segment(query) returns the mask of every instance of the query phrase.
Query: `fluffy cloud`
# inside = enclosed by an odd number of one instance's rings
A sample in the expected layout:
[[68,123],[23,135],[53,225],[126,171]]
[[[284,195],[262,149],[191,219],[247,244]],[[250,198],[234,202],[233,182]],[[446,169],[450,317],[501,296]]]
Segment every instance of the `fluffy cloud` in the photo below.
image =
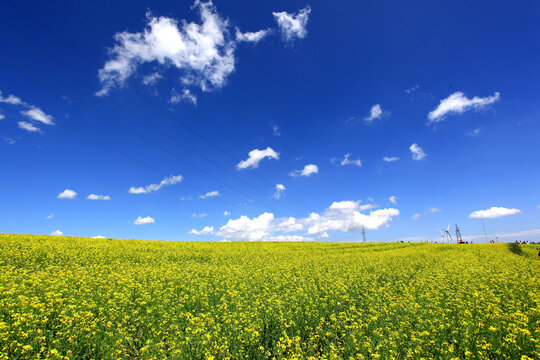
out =
[[279,27],[285,41],[289,42],[296,39],[300,39],[305,38],[307,34],[307,30],[306,28],[311,10],[310,6],[306,6],[306,7],[300,10],[297,14],[284,12],[273,12],[273,15]]
[[249,168],[258,168],[259,162],[265,158],[267,158],[279,160],[279,154],[271,148],[267,146],[267,148],[263,150],[255,149],[248,153],[248,159],[240,161],[236,166],[238,170]]
[[362,212],[373,208],[372,204],[361,205],[359,201],[339,201],[331,204],[322,214],[312,213],[309,217],[299,219],[292,217],[279,219],[275,219],[273,213],[265,213],[253,219],[243,215],[238,219],[228,221],[226,225],[222,226],[216,234],[224,238],[245,241],[307,241],[313,239],[299,235],[285,235],[279,233],[288,233],[306,230],[306,235],[315,235],[321,238],[329,238],[328,231],[336,231],[347,232],[363,229],[374,230],[389,223],[394,217],[399,215],[399,210],[391,208],[372,211],[368,213]]
[[28,122],[24,121],[19,121],[18,123],[18,127],[24,130],[31,132],[41,132],[41,129]]
[[232,214],[228,211],[224,211],[223,216],[225,216],[226,217],[231,215]]
[[480,219],[491,218],[495,218],[512,215],[516,214],[521,213],[521,209],[512,208],[496,207],[492,207],[485,210],[481,210],[475,211],[469,215],[469,218]]
[[216,197],[220,195],[219,191],[215,190],[214,191],[210,191],[204,194],[199,196],[199,198],[204,199],[211,197]]
[[63,234],[63,232],[59,230],[56,230],[52,232],[51,235],[54,236],[62,236]]
[[399,160],[399,157],[392,156],[392,157],[385,156],[384,158],[383,156],[383,161],[386,162],[394,162]]
[[229,220],[226,225],[222,226],[217,234],[217,235],[226,239],[233,239],[243,241],[260,241],[269,236],[271,232],[271,226],[275,216],[271,213],[264,213],[257,217],[252,219],[251,219],[246,216],[242,216],[238,219],[234,220]]
[[412,220],[416,221],[417,220],[423,215],[419,213],[417,213],[412,216]]
[[415,160],[421,160],[426,157],[426,154],[422,148],[415,143],[414,143],[409,148],[412,154],[412,158]]
[[155,223],[155,219],[149,216],[142,218],[144,217],[139,216],[134,222],[134,225],[142,225],[146,224]]
[[111,200],[110,196],[108,195],[101,195],[91,194],[87,196],[87,199],[92,200]]
[[176,176],[172,176],[166,177],[158,184],[152,184],[142,187],[132,187],[127,191],[131,194],[141,194],[153,192],[160,190],[161,188],[179,183],[183,180],[183,178],[180,174]]
[[362,213],[367,207],[362,208],[358,201],[342,201],[340,202],[335,202],[322,214],[313,213],[304,221],[308,226],[307,235],[313,235],[326,236],[328,231],[333,230],[344,232],[348,232],[362,229],[375,230],[391,221],[393,217],[399,215],[399,210],[392,208],[383,209],[372,211],[368,214]]
[[318,166],[313,164],[308,164],[307,166],[306,164],[302,170],[295,170],[289,174],[290,176],[295,177],[299,177],[301,176],[308,177],[314,174],[318,173]]
[[191,229],[193,230],[189,231],[189,234],[194,235],[202,235],[213,234],[214,232],[214,227],[205,226],[202,230],[198,231],[195,229]]
[[500,92],[496,92],[491,96],[482,98],[476,96],[470,99],[465,96],[463,92],[456,92],[439,102],[441,103],[432,111],[428,115],[428,124],[437,123],[444,120],[447,114],[460,114],[471,109],[477,111],[483,109],[499,100],[500,96]]
[[270,30],[266,29],[260,30],[256,32],[241,32],[237,27],[236,30],[236,34],[235,32],[236,40],[236,41],[241,42],[249,42],[256,43],[263,39],[265,37],[270,33]]
[[97,236],[93,236],[92,238],[99,239],[105,239],[105,236],[99,235],[95,235]]
[[55,215],[53,214],[51,214],[47,216],[46,217],[45,219],[49,220],[53,219]]
[[280,184],[276,184],[275,188],[276,190],[276,191],[273,196],[274,198],[279,199],[284,193],[286,189],[284,185]]
[[390,195],[389,200],[391,203],[396,204],[397,202],[397,197],[395,196],[391,196]]
[[77,194],[75,191],[68,189],[66,189],[56,197],[59,199],[68,199],[70,200],[76,198]]
[[383,110],[380,104],[376,104],[371,107],[369,116],[363,119],[368,123],[373,123],[374,121],[379,119],[385,116],[389,115],[389,112]]
[[352,160],[350,158],[351,154],[350,153],[346,153],[348,154],[345,154],[343,159],[341,160],[337,158],[332,158],[331,161],[333,163],[340,161],[340,165],[343,166],[350,165],[354,165],[360,167],[362,166],[362,163],[360,159]]
[[148,12],[146,28],[141,32],[135,33],[123,32],[115,34],[114,38],[116,42],[115,46],[110,50],[111,58],[99,72],[99,78],[102,84],[102,88],[96,95],[107,95],[113,87],[120,85],[134,73],[141,64],[148,63],[156,63],[165,68],[174,67],[180,71],[181,82],[187,85],[194,85],[199,87],[204,91],[221,88],[226,82],[227,77],[235,70],[235,42],[230,33],[228,20],[221,18],[211,1],[205,2],[195,1],[194,7],[198,9],[201,20],[200,24],[184,21],[179,22],[174,19],[162,16],[157,18]]

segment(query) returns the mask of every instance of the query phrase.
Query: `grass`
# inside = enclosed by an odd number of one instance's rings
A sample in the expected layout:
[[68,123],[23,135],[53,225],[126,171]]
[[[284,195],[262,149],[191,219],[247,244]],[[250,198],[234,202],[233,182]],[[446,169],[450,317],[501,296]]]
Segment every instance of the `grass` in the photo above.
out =
[[[2,234],[0,238],[0,359],[387,359],[540,359],[540,278],[538,257],[516,256],[506,244],[421,244],[249,243],[199,243],[98,239]],[[534,245],[521,245],[523,253],[534,253]]]

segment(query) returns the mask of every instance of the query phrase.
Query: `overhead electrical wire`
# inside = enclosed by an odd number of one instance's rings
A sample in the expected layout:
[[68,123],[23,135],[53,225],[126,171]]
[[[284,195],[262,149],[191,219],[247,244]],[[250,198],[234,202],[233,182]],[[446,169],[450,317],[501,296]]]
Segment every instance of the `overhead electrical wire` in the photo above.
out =
[[[246,185],[252,188],[266,197],[271,198],[272,196],[259,189],[214,161],[203,155],[184,143],[174,136],[161,129],[148,120],[122,104],[109,97],[105,99],[124,111],[143,122],[164,136],[174,141],[219,169]],[[25,42],[9,32],[0,26],[0,31],[14,40],[26,48],[49,62],[66,74],[91,90],[93,90],[92,86],[41,52],[35,49]],[[183,162],[218,181],[220,180],[199,167],[188,160],[182,159]],[[132,129],[128,128],[125,124],[121,124],[121,122],[109,117],[109,120],[111,120],[133,133]],[[299,212],[287,204],[282,202],[278,203],[299,215]],[[226,186],[233,188],[229,185],[223,182],[219,182]],[[275,209],[267,205],[263,205],[275,211]],[[241,193],[245,196],[253,197],[242,192]],[[234,188],[237,192],[241,192],[237,189]],[[174,156],[179,159],[179,157],[175,155]],[[56,86],[57,90],[60,87]]]
[[[184,127],[199,138],[237,163],[241,161],[217,145],[206,137],[194,129],[183,121],[172,115],[169,111],[165,109],[148,97],[122,80],[117,80],[121,85],[132,91],[147,102],[171,119]],[[44,29],[49,33],[72,49],[81,56],[91,63],[101,69],[101,64],[69,41],[56,32],[51,29],[11,0],[4,0],[23,15]],[[254,175],[265,182],[273,186],[276,185],[256,172],[253,172]],[[300,201],[292,196],[288,195],[288,197],[300,203]]]

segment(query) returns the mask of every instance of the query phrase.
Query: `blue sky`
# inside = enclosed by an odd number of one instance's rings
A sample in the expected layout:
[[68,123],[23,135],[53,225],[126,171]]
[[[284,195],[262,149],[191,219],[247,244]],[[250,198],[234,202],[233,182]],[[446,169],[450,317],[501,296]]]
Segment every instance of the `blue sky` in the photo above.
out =
[[5,232],[175,240],[273,240],[360,241],[363,226],[370,241],[419,240],[439,239],[439,229],[458,223],[467,240],[484,241],[483,221],[489,238],[540,240],[539,152],[540,36],[540,4],[536,2],[482,1],[396,2],[238,1],[193,2],[185,1],[131,2],[8,1],[0,2],[0,148],[2,175],[0,179],[0,232]]

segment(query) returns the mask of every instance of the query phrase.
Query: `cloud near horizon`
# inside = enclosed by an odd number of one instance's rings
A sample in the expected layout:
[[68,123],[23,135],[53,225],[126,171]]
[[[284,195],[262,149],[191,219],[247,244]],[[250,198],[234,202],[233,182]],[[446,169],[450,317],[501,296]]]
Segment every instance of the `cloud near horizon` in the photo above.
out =
[[[364,229],[369,230],[375,230],[387,224],[400,213],[398,209],[391,208],[372,210],[377,205],[371,204],[362,204],[358,201],[335,201],[322,213],[311,213],[309,217],[303,218],[275,218],[273,213],[266,212],[253,218],[243,215],[236,219],[231,219],[216,232],[213,227],[206,227],[199,231],[194,229],[189,233],[194,235],[207,234],[213,234],[227,240],[252,241],[312,241],[314,236],[321,238],[328,238],[331,231],[348,232]],[[289,234],[301,231],[305,232],[302,234]]]

